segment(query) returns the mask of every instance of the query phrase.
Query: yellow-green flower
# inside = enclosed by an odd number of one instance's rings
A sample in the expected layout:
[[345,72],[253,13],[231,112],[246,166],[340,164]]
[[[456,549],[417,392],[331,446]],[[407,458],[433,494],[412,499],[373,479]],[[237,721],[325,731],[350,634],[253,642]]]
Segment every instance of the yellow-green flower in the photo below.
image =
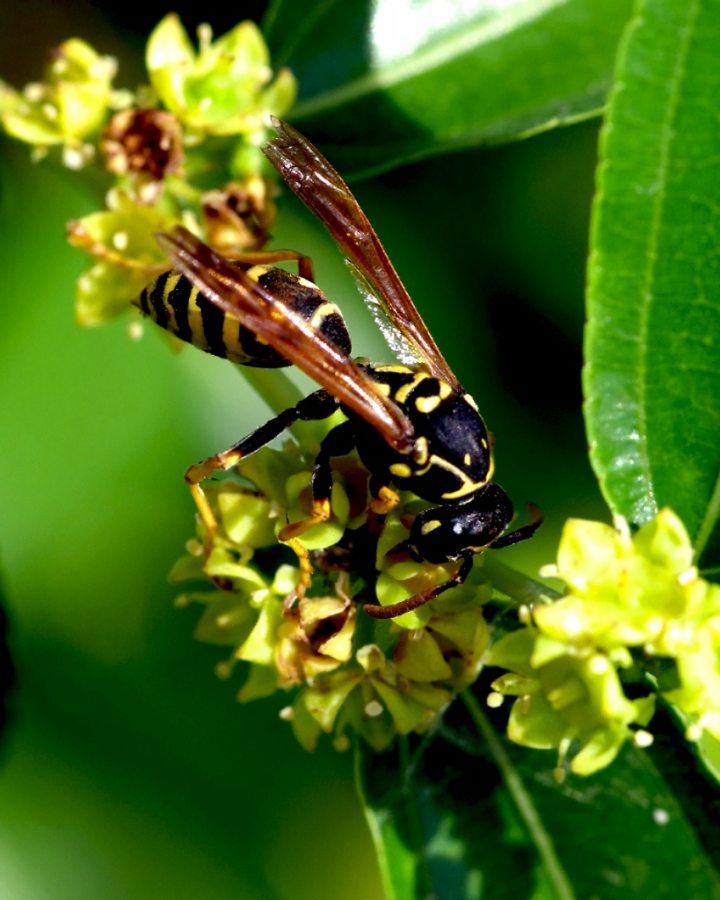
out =
[[[631,701],[624,694],[617,670],[618,660],[599,652],[578,656],[573,654],[573,647],[544,639],[537,629],[527,627],[507,635],[493,645],[487,655],[487,664],[508,669],[509,673],[496,680],[491,687],[500,694],[517,697],[511,709],[507,736],[518,744],[538,749],[559,749],[563,758],[573,740],[579,741],[580,748],[570,761],[571,770],[578,774],[588,775],[608,765],[616,756],[625,740],[633,736],[630,725],[647,726],[654,710],[654,695]],[[630,664],[629,656],[621,661]]]
[[199,51],[195,50],[177,15],[169,14],[154,29],[147,44],[146,61],[152,83],[164,105],[178,116],[187,128],[197,135],[244,135],[250,144],[260,145],[264,140],[268,114],[283,115],[293,104],[296,91],[296,81],[288,69],[282,69],[273,82],[268,49],[258,28],[250,21],[243,22],[214,42],[208,25],[199,27]]
[[313,749],[321,732],[336,732],[335,744],[340,749],[350,744],[342,739],[346,729],[350,728],[360,734],[377,750],[385,749],[397,734],[405,735],[412,731],[421,732],[427,729],[439,713],[452,700],[452,693],[447,689],[428,683],[418,683],[404,676],[375,643],[359,647],[351,665],[331,675],[317,679],[300,693],[292,707],[291,721],[298,740],[308,749]]
[[52,145],[64,145],[63,163],[71,168],[81,168],[94,157],[94,147],[83,141],[102,127],[111,103],[117,105],[127,101],[113,94],[111,84],[117,69],[116,61],[111,57],[99,55],[90,45],[81,40],[74,38],[64,42],[54,52],[45,81],[28,84],[21,93],[4,83],[0,83],[0,118],[7,133],[42,150]]
[[111,208],[68,223],[68,239],[71,244],[84,250],[96,260],[78,280],[76,288],[75,308],[78,324],[85,326],[103,323],[130,309],[130,303],[151,280],[170,266],[154,237],[156,231],[169,229],[181,221],[178,214],[158,207],[139,206],[129,194],[115,189],[109,196]]
[[[189,555],[176,565],[172,580],[212,579],[221,590],[184,595],[183,601],[196,600],[207,605],[195,635],[200,639],[234,646],[231,657],[219,666],[220,675],[228,677],[238,659],[251,664],[250,672],[237,697],[241,702],[269,695],[276,690],[300,690],[283,712],[301,743],[311,750],[323,732],[334,732],[338,750],[349,745],[348,731],[354,731],[379,750],[388,745],[396,735],[425,730],[456,692],[476,680],[490,637],[481,606],[493,594],[478,568],[463,587],[453,589],[423,609],[422,618],[413,615],[382,623],[365,615],[360,606],[366,583],[354,577],[361,562],[350,549],[361,532],[367,537],[381,523],[368,519],[367,473],[355,453],[335,460],[331,520],[307,531],[295,541],[311,555],[318,575],[303,597],[296,598],[300,568],[281,562],[273,575],[254,564],[255,551],[275,545],[278,531],[287,523],[302,520],[310,511],[310,476],[321,439],[342,418],[339,413],[322,423],[304,423],[299,443],[288,442],[281,451],[266,447],[239,462],[230,478],[202,485],[218,525],[203,563],[203,549],[207,536],[201,520]],[[392,548],[408,534],[405,521],[417,511],[418,499],[408,493],[377,532],[378,595],[406,596],[448,577],[445,568],[405,560]],[[254,485],[252,491],[234,481],[238,476]]]
[[[597,522],[568,520],[561,539],[556,565],[545,571],[566,581],[566,595],[555,602],[533,607],[528,626],[501,639],[488,653],[488,663],[509,669],[511,673],[495,681],[494,688],[499,694],[517,695],[507,732],[515,742],[537,747],[559,747],[563,754],[571,740],[579,740],[581,749],[570,765],[575,772],[586,774],[608,764],[628,736],[647,743],[652,736],[629,728],[648,724],[655,695],[631,701],[624,694],[618,670],[633,667],[644,673],[647,691],[654,687],[681,711],[688,724],[688,737],[698,739],[704,730],[720,739],[720,587],[701,578],[693,563],[693,549],[683,523],[667,507],[633,536],[621,519],[616,528]],[[677,686],[668,687],[665,679],[655,682],[653,657],[664,659],[665,670],[672,665]]]
[[616,529],[602,523],[573,520],[567,522],[560,543],[556,573],[567,585],[567,595],[558,602],[533,609],[534,622],[543,634],[578,647],[611,649],[616,647],[641,646],[654,655],[675,656],[687,643],[691,630],[720,612],[720,588],[701,579],[692,564],[693,549],[683,523],[667,507],[633,536],[624,528]]

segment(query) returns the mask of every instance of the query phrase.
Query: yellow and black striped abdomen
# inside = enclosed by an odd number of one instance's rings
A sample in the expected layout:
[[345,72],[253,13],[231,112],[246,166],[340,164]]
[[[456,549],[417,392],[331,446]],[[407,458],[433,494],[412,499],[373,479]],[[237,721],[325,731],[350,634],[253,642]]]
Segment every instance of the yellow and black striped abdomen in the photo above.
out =
[[[225,313],[203,295],[183,276],[173,270],[160,276],[142,291],[136,302],[141,311],[159,325],[179,338],[209,353],[243,365],[271,368],[290,365],[285,359],[267,344],[261,341],[234,316]],[[351,349],[349,334],[339,309],[312,283],[283,269],[266,266],[255,266],[247,272],[248,276],[262,285],[287,306],[295,310],[348,355]]]

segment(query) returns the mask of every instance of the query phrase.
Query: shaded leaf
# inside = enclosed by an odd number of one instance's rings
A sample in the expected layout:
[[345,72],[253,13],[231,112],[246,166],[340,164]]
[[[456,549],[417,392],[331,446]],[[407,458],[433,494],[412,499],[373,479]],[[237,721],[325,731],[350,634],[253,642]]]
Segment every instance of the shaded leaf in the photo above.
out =
[[[426,898],[537,898],[625,900],[639,896],[661,898],[678,896],[707,900],[720,897],[720,881],[708,855],[715,836],[703,847],[693,826],[700,821],[684,812],[685,796],[674,794],[647,753],[626,746],[613,766],[589,778],[569,775],[562,785],[554,779],[555,754],[523,749],[498,736],[483,711],[471,701],[479,720],[474,724],[459,703],[452,707],[439,730],[413,747],[376,755],[361,745],[358,752],[358,774],[369,820],[381,861],[388,897],[400,900]],[[705,829],[719,829],[706,816]]]
[[343,174],[355,177],[385,170],[407,161],[467,146],[506,141],[600,113],[610,84],[618,37],[632,10],[631,0],[479,0],[453,5],[436,0],[381,0],[375,4],[366,0],[318,1],[276,0],[265,19],[264,28],[275,66],[289,65],[299,80],[300,95],[289,119],[323,149]]
[[588,298],[589,322],[586,339],[586,416],[593,465],[612,509],[641,525],[660,508],[669,504],[685,523],[702,562],[709,566],[718,559],[716,527],[720,506],[720,373],[720,282],[718,278],[717,212],[720,207],[720,133],[713,101],[720,87],[716,56],[720,33],[720,7],[716,4],[646,0],[627,32],[602,142],[598,200],[595,204]]
[[717,751],[718,744],[707,732],[697,745],[684,738],[685,726],[673,708],[662,703],[654,715],[651,725],[654,741],[648,752],[653,763],[660,772],[681,806],[686,819],[691,823],[709,858],[717,863],[720,858],[720,791],[718,787]]
[[6,605],[2,583],[0,579],[0,736],[4,736],[5,729],[9,716],[8,699],[15,682],[15,671],[7,639],[9,628],[8,618],[5,609]]

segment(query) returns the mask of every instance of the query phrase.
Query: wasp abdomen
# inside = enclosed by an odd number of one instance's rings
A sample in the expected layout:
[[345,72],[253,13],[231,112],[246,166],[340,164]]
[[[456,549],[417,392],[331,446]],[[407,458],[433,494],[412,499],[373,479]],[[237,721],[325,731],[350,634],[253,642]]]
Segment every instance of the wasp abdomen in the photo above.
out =
[[[172,270],[161,275],[143,290],[136,302],[142,312],[167,331],[204,351],[242,365],[271,368],[288,366],[287,360],[243,325],[237,317],[226,313],[210,301],[192,285],[190,281],[176,271]],[[338,308],[312,283],[282,269],[266,266],[255,266],[247,272],[248,276],[262,285],[288,307],[295,310],[315,328],[345,352],[350,353],[351,341],[343,318]]]

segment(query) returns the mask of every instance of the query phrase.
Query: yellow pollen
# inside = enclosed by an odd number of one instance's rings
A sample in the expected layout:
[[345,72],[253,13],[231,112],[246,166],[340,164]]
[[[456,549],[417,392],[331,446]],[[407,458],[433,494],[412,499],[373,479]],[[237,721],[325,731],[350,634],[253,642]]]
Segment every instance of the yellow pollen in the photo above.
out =
[[642,748],[646,748],[652,745],[654,737],[651,733],[643,729],[638,729],[633,736],[633,742],[636,747]]

